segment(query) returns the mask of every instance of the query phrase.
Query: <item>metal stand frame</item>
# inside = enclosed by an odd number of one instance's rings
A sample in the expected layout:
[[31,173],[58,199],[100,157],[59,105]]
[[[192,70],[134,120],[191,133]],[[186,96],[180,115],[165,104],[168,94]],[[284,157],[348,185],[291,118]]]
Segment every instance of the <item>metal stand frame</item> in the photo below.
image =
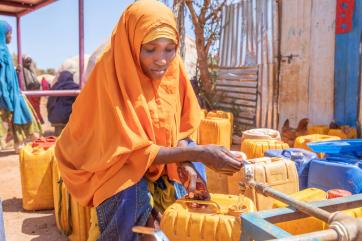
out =
[[[307,217],[309,216],[291,207],[283,208],[248,213],[241,215],[242,223],[242,230],[241,241],[262,241],[274,239],[292,240],[339,240],[334,238],[335,235],[331,232],[327,231],[323,231],[314,233],[306,234],[304,239],[302,239],[301,235],[299,239],[293,239],[293,235],[274,225],[275,223],[286,222]],[[315,207],[320,208],[329,212],[333,212],[362,207],[362,194],[358,194],[352,196],[321,201],[311,202],[310,204]],[[317,233],[322,236],[318,237]]]

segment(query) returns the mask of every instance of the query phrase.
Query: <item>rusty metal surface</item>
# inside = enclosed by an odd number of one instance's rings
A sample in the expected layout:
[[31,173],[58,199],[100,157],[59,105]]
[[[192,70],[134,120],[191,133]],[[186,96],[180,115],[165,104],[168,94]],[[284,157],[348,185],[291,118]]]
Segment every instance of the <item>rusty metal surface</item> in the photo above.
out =
[[0,15],[6,15],[13,16],[22,15],[26,13],[28,13],[37,9],[42,6],[45,6],[55,1],[56,0],[1,0],[0,3]]

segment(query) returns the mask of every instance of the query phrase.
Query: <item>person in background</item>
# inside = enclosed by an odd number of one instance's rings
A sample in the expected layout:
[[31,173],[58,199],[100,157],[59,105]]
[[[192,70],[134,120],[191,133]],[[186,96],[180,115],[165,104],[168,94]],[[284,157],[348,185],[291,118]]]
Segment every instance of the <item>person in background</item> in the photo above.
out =
[[3,131],[2,141],[1,142],[3,147],[4,142],[8,141],[12,138],[14,139],[15,149],[18,150],[25,142],[37,138],[42,132],[41,126],[35,115],[33,110],[27,101],[26,97],[22,95],[19,86],[17,74],[12,61],[12,58],[8,49],[7,44],[11,43],[12,30],[11,26],[5,21],[0,20],[0,108],[2,124],[6,125],[7,129],[6,133]]
[[98,240],[111,240],[120,241],[139,240],[139,236],[131,231],[133,226],[148,226],[157,228],[163,211],[185,194],[187,198],[204,200],[209,198],[205,184],[205,165],[220,173],[231,175],[241,169],[243,163],[225,148],[217,145],[208,145],[198,146],[188,137],[198,128],[200,121],[200,108],[178,52],[179,38],[174,15],[168,7],[156,0],[139,0],[129,6],[124,12],[113,32],[109,44],[97,61],[88,78],[87,82],[74,103],[72,113],[55,146],[55,154],[64,183],[72,197],[82,205],[96,207],[100,235]]
[[[23,66],[22,70],[23,78],[23,84],[24,90],[40,90],[41,86],[37,78],[35,67],[32,58],[29,56],[25,55],[24,57],[23,55]],[[35,111],[38,119],[42,125],[44,122],[43,118],[41,114],[40,107],[41,97],[39,96],[29,96],[28,99]]]
[[44,76],[41,81],[41,89],[44,90],[49,90],[50,88],[50,84],[46,79]]
[[[67,123],[70,115],[72,111],[72,105],[76,98],[75,96],[49,96],[47,105],[48,115],[48,119],[51,124],[55,127],[55,136],[59,135],[61,131]],[[63,71],[59,73],[57,80],[51,88],[51,90],[74,90],[79,89],[79,85],[74,82],[72,73],[68,71]]]
[[30,85],[36,82],[38,82],[39,83],[37,79],[37,76],[35,68],[33,61],[31,57],[27,55],[24,55],[22,59],[23,62],[22,71],[23,78],[22,82],[24,90],[30,90]]

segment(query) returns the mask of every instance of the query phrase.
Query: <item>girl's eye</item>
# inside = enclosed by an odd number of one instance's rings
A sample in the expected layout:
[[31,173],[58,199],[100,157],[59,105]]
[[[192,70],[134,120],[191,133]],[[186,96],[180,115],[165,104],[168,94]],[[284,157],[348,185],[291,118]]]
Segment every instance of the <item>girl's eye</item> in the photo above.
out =
[[171,52],[175,51],[175,48],[169,48],[165,50],[167,51],[166,52],[170,53]]
[[151,48],[149,49],[145,48],[144,50],[148,53],[153,53],[155,50],[155,48]]

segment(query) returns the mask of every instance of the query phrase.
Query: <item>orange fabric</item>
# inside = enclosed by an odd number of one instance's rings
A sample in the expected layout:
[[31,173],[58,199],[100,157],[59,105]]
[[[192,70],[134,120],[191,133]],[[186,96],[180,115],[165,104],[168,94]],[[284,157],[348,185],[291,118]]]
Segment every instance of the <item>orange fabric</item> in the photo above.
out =
[[[177,141],[191,135],[198,126],[200,119],[199,114],[200,108],[190,83],[186,76],[182,61],[178,54],[171,63],[163,79],[158,81],[152,81],[144,75],[141,69],[139,59],[142,40],[147,33],[161,24],[167,24],[176,30],[176,24],[172,12],[162,3],[152,0],[140,0],[129,6],[122,16],[113,32],[110,45],[106,48],[90,75],[86,85],[73,105],[73,111],[68,122],[56,144],[55,153],[64,182],[72,196],[82,205],[97,206],[106,199],[135,184],[145,175],[151,180],[156,180],[163,173],[164,165],[153,165],[152,163],[161,146],[169,147],[177,145]],[[169,164],[166,169],[168,176],[174,180],[178,179],[175,164]]]
[[159,38],[167,38],[173,40],[173,42],[177,44],[177,35],[175,31],[171,26],[164,24],[154,29],[147,34],[144,38],[142,42],[142,44],[145,44]]

